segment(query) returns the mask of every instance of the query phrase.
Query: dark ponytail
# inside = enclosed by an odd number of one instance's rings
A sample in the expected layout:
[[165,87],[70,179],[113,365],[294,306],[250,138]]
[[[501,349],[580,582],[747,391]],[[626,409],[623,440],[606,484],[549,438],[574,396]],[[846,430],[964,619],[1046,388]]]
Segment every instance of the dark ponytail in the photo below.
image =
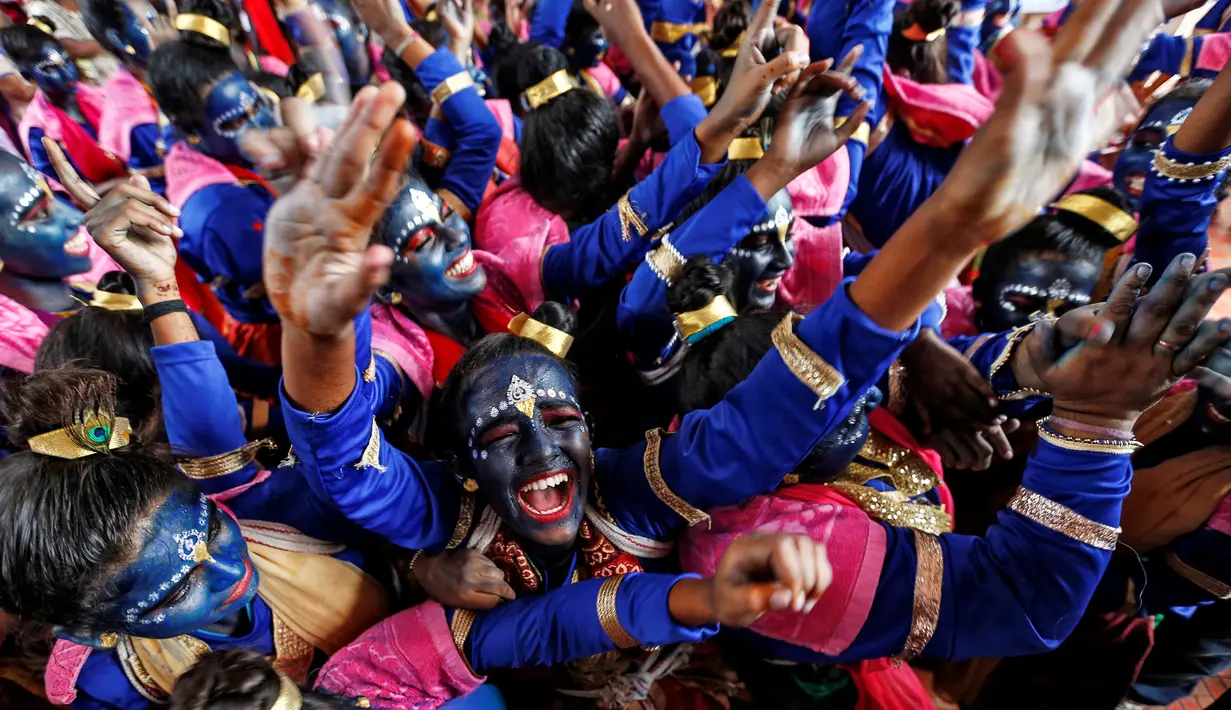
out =
[[210,46],[207,38],[201,37],[202,41],[182,39],[159,45],[152,54],[148,70],[151,89],[159,106],[175,127],[186,133],[196,133],[203,124],[205,112],[202,90],[232,72],[240,71],[228,49],[216,43]]
[[930,41],[910,38],[902,33],[912,34],[916,30],[926,35],[948,28],[960,13],[960,4],[955,0],[915,0],[906,8],[896,13],[886,55],[886,63],[894,73],[903,74],[915,81],[924,84],[939,84],[948,83],[947,59],[947,40],[942,36]]

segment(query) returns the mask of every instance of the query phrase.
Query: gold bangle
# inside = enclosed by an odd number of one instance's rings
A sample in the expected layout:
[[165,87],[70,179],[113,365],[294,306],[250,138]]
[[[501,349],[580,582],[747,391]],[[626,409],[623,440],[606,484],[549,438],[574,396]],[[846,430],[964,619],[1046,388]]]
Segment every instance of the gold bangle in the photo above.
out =
[[1036,425],[1040,438],[1060,448],[1073,451],[1119,455],[1130,455],[1143,446],[1141,442],[1135,440],[1111,439],[1090,439],[1069,436],[1056,431],[1046,426],[1045,420],[1040,420]]
[[195,480],[206,480],[225,476],[238,471],[252,463],[261,449],[276,449],[273,439],[265,438],[249,443],[235,450],[212,456],[184,461],[178,465],[182,473]]
[[1009,509],[1038,524],[1076,541],[1104,550],[1110,551],[1115,549],[1121,529],[1095,522],[1065,506],[1023,487],[1019,487],[1008,505]]
[[1153,166],[1157,173],[1172,182],[1177,181],[1183,182],[1204,180],[1214,177],[1231,166],[1231,155],[1211,162],[1201,164],[1181,163],[1165,156],[1161,149],[1154,156]]
[[440,83],[431,93],[432,100],[436,105],[441,105],[455,94],[467,88],[474,86],[473,79],[467,72],[463,71],[449,77]]
[[672,284],[682,271],[686,261],[682,254],[669,243],[669,237],[664,237],[661,241],[659,246],[646,254],[646,263],[654,274],[668,285]]
[[617,575],[606,579],[600,587],[596,605],[598,618],[604,631],[616,646],[620,649],[638,648],[641,644],[627,632],[619,621],[617,602],[618,589],[625,575]]

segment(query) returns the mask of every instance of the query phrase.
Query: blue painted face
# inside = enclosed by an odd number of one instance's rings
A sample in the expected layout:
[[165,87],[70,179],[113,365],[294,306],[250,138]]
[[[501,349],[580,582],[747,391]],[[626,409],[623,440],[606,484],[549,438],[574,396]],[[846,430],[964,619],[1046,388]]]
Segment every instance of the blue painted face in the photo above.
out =
[[7,153],[0,153],[0,258],[4,263],[4,272],[30,279],[55,280],[90,270],[91,265],[88,255],[89,244],[82,227],[83,217],[81,213],[52,196],[43,177],[22,160]]
[[1188,117],[1196,103],[1197,99],[1173,98],[1164,97],[1151,108],[1133,132],[1127,144],[1117,160],[1114,170],[1114,180],[1116,188],[1129,197],[1135,210],[1144,187],[1145,177],[1150,169],[1155,154],[1161,147],[1166,138],[1174,134]]
[[595,25],[587,27],[576,37],[567,37],[565,43],[564,50],[573,71],[578,71],[595,67],[606,54],[610,46],[599,26]]
[[79,76],[77,68],[72,59],[58,42],[50,41],[43,43],[35,60],[29,69],[29,73],[36,84],[53,104],[60,104],[75,94]]
[[121,17],[120,26],[108,28],[105,32],[104,42],[111,53],[118,57],[128,67],[146,68],[154,46],[150,31],[150,23],[157,15],[152,5],[145,0],[128,0],[121,8]]
[[857,400],[848,416],[833,430],[822,439],[798,468],[799,473],[809,481],[817,482],[832,480],[844,472],[855,459],[867,441],[870,433],[868,414],[882,403],[882,393],[877,387],[873,387]]
[[473,256],[469,229],[461,216],[446,207],[443,201],[416,175],[403,187],[394,203],[389,207],[372,236],[373,243],[389,246],[396,253],[389,288],[400,295],[411,311],[434,311],[455,307],[481,292],[486,287],[487,276]]
[[736,308],[741,311],[747,308],[769,308],[774,304],[782,276],[794,265],[795,247],[790,231],[795,219],[791,199],[786,190],[781,190],[768,201],[766,218],[733,248],[724,261],[734,269],[735,283]]
[[222,78],[209,88],[205,101],[205,123],[198,133],[201,151],[223,162],[244,166],[250,165],[238,147],[244,134],[247,130],[272,128],[279,124],[272,103],[257,87],[237,71]]
[[361,85],[366,83],[372,74],[371,61],[367,46],[370,32],[346,0],[315,0],[316,4],[324,13],[327,25],[332,29],[351,85]]
[[237,522],[198,492],[175,491],[153,515],[135,559],[115,576],[111,583],[117,594],[100,603],[97,618],[98,628],[146,638],[168,638],[191,632],[239,612],[257,594],[258,578]]
[[456,452],[463,475],[476,480],[483,498],[520,539],[544,548],[563,548],[574,544],[583,515],[591,471],[591,441],[573,383],[564,365],[553,357],[536,354],[526,354],[500,359],[470,375],[460,401],[467,436],[464,450]]
[[1022,326],[1030,322],[1031,315],[1037,312],[1059,315],[1090,302],[1091,294],[1101,275],[1101,264],[1079,259],[1057,252],[1026,252],[1018,255],[1005,269],[999,282],[994,284],[990,292],[995,294],[994,302],[977,304],[976,315],[982,332],[998,332]]

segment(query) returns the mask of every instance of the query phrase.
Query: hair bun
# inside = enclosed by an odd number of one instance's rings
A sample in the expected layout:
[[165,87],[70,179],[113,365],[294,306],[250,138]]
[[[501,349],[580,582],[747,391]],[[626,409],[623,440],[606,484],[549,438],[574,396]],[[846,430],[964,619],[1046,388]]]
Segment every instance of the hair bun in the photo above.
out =
[[571,335],[575,333],[578,325],[578,318],[576,312],[562,303],[551,301],[545,301],[531,314],[531,318],[555,329]]
[[170,700],[171,710],[203,710],[222,707],[238,710],[265,710],[273,706],[279,697],[280,681],[270,662],[258,653],[247,649],[235,649],[206,655],[180,677],[175,684]]
[[96,288],[101,291],[109,293],[137,296],[137,289],[135,281],[132,276],[125,272],[116,270],[104,273],[100,278]]
[[18,448],[23,448],[30,437],[49,432],[70,425],[76,413],[85,410],[98,410],[115,411],[116,377],[101,370],[67,366],[57,368],[38,371],[22,379],[11,381],[4,386],[2,416],[6,424],[8,440]]
[[697,310],[705,306],[718,296],[726,296],[730,291],[733,281],[733,274],[727,266],[721,263],[714,263],[710,258],[703,256],[694,256],[684,265],[679,276],[668,288],[668,305],[673,313],[680,313]]

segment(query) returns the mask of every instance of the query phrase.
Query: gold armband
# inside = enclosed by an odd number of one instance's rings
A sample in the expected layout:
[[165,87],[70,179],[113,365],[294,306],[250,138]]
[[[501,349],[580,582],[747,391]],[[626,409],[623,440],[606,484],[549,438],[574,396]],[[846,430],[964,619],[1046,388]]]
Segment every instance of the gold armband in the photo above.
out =
[[1110,551],[1115,549],[1121,529],[1112,527],[1092,521],[1069,508],[1020,486],[1008,505],[1009,509],[1038,524],[1076,541],[1101,549]]
[[691,526],[710,519],[707,514],[689,504],[669,488],[662,474],[659,461],[659,456],[663,432],[659,429],[652,429],[646,432],[646,447],[643,459],[644,470],[649,484],[655,494],[661,501],[684,519]]
[[213,456],[189,460],[179,463],[179,469],[190,478],[197,480],[206,480],[221,477],[238,471],[252,463],[261,449],[276,449],[273,439],[265,438],[248,443],[238,449]]
[[1153,166],[1160,176],[1167,178],[1171,182],[1178,181],[1182,182],[1197,181],[1213,178],[1231,166],[1231,155],[1217,160],[1201,164],[1181,163],[1165,156],[1161,149],[1154,156]]
[[819,409],[822,403],[831,397],[845,382],[844,376],[825,361],[798,338],[794,331],[794,324],[799,317],[795,314],[788,314],[771,334],[771,339],[788,368],[799,380],[816,394],[819,399],[815,409]]
[[442,105],[446,101],[455,94],[467,88],[474,86],[473,80],[468,72],[463,71],[449,77],[443,81],[432,91],[431,96],[433,102],[438,105]]
[[678,277],[686,263],[686,259],[674,246],[669,243],[669,237],[664,237],[656,248],[647,253],[646,258],[647,264],[655,275],[669,285]]
[[603,630],[618,648],[625,649],[640,647],[640,643],[627,632],[620,622],[618,613],[617,602],[618,589],[625,575],[617,575],[606,579],[600,587],[597,602],[597,614]]

